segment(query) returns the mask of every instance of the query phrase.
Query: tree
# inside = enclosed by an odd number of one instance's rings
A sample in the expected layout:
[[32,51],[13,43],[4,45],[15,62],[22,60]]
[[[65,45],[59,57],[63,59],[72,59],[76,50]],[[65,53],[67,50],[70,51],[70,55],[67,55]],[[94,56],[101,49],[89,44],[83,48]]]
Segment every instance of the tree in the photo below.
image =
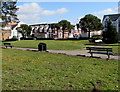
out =
[[58,37],[58,31],[60,28],[60,24],[58,23],[53,23],[51,26],[52,31],[53,30],[56,30],[57,32],[57,39]]
[[79,22],[81,28],[86,29],[87,29],[88,33],[89,31],[88,36],[90,39],[90,33],[91,31],[99,30],[103,29],[103,26],[100,19],[95,16],[91,14],[87,14],[89,15],[85,15],[85,17],[81,18]]
[[62,38],[64,38],[64,34],[65,30],[70,31],[71,31],[71,30],[73,27],[69,21],[65,20],[62,20],[58,23],[62,29],[63,33]]
[[[3,22],[2,25],[0,25],[2,28],[6,26],[9,22],[14,21],[18,21],[17,15],[15,14],[18,9],[16,6],[17,0],[16,1],[8,0],[0,0],[0,11],[1,9],[0,14],[0,18],[2,21]],[[7,31],[2,29],[1,31],[2,35],[2,40],[4,40],[4,34],[8,32]]]
[[17,27],[17,31],[21,33],[23,37],[24,38],[29,37],[32,30],[33,29],[29,26],[25,24],[21,24],[20,27]]
[[115,28],[109,20],[107,23],[106,29],[103,33],[102,35],[103,37],[103,42],[108,43],[114,43],[118,42],[118,33],[117,33]]
[[0,16],[1,14],[0,18],[6,23],[10,23],[9,22],[18,20],[17,15],[15,14],[18,9],[16,5],[17,1],[17,0],[16,1],[10,0],[1,0],[1,10],[0,14],[1,12]]

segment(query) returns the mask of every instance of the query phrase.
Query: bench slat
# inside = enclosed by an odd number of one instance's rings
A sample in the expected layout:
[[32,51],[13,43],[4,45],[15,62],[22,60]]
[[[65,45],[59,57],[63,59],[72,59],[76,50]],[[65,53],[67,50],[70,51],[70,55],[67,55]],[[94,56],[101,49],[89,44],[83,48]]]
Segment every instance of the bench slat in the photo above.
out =
[[11,47],[12,49],[12,47],[11,43],[4,43],[4,45],[7,49],[7,47]]
[[87,50],[91,50],[100,51],[107,51],[112,52],[112,48],[104,48],[92,47],[86,47]]
[[114,55],[114,53],[110,53],[104,52],[87,52],[90,53],[102,54],[113,55]]

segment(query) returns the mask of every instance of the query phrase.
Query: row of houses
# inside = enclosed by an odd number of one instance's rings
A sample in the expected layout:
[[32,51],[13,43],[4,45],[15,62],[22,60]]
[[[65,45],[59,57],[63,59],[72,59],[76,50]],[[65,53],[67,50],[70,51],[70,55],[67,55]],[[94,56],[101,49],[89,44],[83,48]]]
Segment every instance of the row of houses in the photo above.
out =
[[[50,27],[53,25],[52,23],[48,24],[46,23],[46,24],[34,24],[34,25],[30,25],[32,27],[31,36],[36,37],[36,38],[62,38],[62,35],[63,35],[63,30],[62,29],[57,29],[57,28],[55,28],[53,29]],[[10,39],[14,37],[17,37],[18,39],[22,37],[22,35],[16,29],[17,27],[20,27],[21,24],[26,24],[22,22],[18,22],[17,24],[16,22],[12,22],[8,24],[8,23],[6,27],[3,28],[4,27],[0,28],[0,29],[2,29],[2,30],[0,30],[0,36],[1,37],[0,40],[4,39],[5,40],[5,39]],[[114,27],[115,26],[116,30],[119,33],[119,39],[120,39],[120,14],[111,14],[111,15],[104,15],[103,20],[102,20],[103,26],[104,26],[104,30],[98,30],[91,32],[91,37],[95,35],[101,35],[102,34],[102,31],[105,31],[106,30],[107,21],[111,21]],[[64,36],[65,38],[79,38],[79,37],[88,37],[88,32],[84,30],[82,30],[83,29],[77,28],[77,26],[78,24],[74,25],[74,28],[71,30],[71,32],[68,32],[67,30],[64,32]],[[4,31],[1,31],[4,30]]]

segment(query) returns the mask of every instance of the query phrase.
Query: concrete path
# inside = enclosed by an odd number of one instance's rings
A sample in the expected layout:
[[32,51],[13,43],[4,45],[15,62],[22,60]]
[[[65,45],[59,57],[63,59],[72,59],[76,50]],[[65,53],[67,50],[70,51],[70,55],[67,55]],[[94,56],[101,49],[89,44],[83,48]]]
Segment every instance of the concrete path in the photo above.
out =
[[[47,50],[47,52],[52,53],[62,54],[74,56],[81,56],[86,57],[90,57],[90,54],[86,52],[88,52],[88,50],[84,49],[80,49],[82,50],[79,49],[77,50]],[[25,50],[34,51],[38,51],[38,49],[28,48],[23,48],[17,47],[9,48],[8,46],[8,49],[14,49]],[[94,54],[94,58],[98,58],[107,59],[107,55],[101,54]],[[119,55],[118,55],[110,55],[110,59],[120,60],[119,56],[120,57]],[[0,48],[5,48],[1,46],[0,46]],[[95,45],[95,47],[96,47],[96,46]],[[103,47],[103,46],[102,45],[102,47]]]

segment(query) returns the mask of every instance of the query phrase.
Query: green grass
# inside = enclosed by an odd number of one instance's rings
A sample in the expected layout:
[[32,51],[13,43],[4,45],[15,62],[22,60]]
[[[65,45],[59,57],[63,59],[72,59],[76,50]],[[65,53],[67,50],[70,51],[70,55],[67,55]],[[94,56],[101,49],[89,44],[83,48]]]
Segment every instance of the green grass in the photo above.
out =
[[99,43],[90,43],[88,44],[95,45],[109,45],[107,46],[114,45],[120,45],[120,43],[115,43],[111,44]]
[[111,46],[111,47],[113,50],[113,52],[119,55],[120,55],[120,46]]
[[117,90],[118,88],[118,81],[120,81],[118,78],[118,61],[116,60],[109,60],[109,61],[101,59],[89,58],[83,57],[69,56],[57,54],[53,54],[44,52],[39,52],[25,51],[19,50],[3,49],[2,66],[3,64],[2,70],[3,68],[3,76],[2,74],[3,80],[3,90],[91,90],[93,87],[90,83],[91,80],[94,83],[98,82],[96,81],[100,81],[104,84],[99,88],[102,90]]
[[81,45],[81,43],[88,43],[88,40],[22,40],[20,41],[15,41],[11,42],[13,46],[14,45],[16,47],[23,47],[34,48],[38,48],[38,44],[42,42],[46,43],[47,44],[47,48],[49,49],[53,49],[56,50],[54,49],[58,50],[60,49],[63,50],[68,49],[66,50],[75,49],[81,49],[85,47],[85,45]]
[[[89,43],[89,41],[87,40],[23,40],[19,41],[7,41],[11,43],[13,43],[11,44],[15,47],[22,47],[26,48],[24,47],[31,48],[38,48],[38,44],[42,42],[46,43],[47,45],[47,49],[52,50],[71,50],[78,49],[82,49],[89,46],[96,45],[108,45],[108,47],[113,48],[113,52],[120,55],[120,53],[119,46],[115,46],[118,45],[120,45],[120,43],[110,44],[96,43],[92,44],[94,43]],[[90,44],[88,45],[82,45],[84,44]],[[114,46],[111,46],[112,45]]]

